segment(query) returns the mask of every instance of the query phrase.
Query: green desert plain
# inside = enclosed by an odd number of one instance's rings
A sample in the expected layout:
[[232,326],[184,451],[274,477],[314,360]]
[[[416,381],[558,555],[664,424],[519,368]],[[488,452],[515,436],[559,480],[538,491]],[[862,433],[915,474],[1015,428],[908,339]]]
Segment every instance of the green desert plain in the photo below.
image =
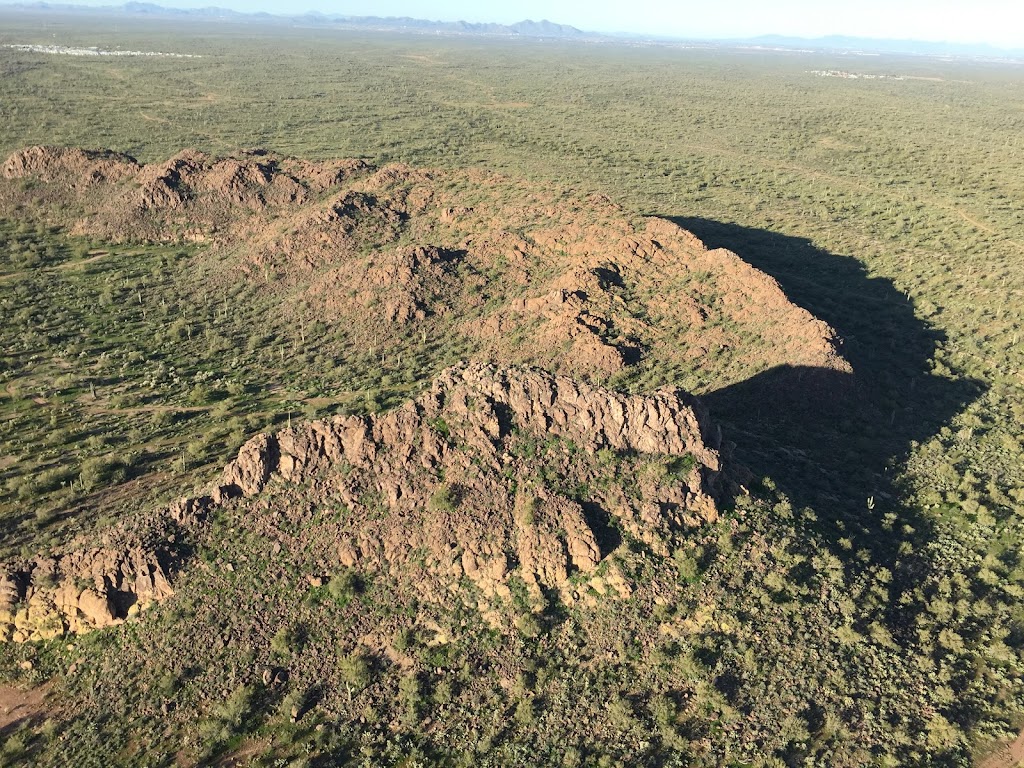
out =
[[[460,37],[16,11],[0,8],[0,157],[0,326],[0,619],[0,762],[4,765],[129,765],[1016,766],[1024,705],[1024,69],[1013,62],[630,43]],[[145,611],[124,604],[100,561],[124,550],[146,563]],[[189,56],[70,56],[16,47],[42,44],[185,54]],[[620,438],[604,438],[603,409],[622,408]],[[81,628],[53,596],[73,589]],[[569,412],[593,416],[593,430],[576,431]],[[644,442],[656,421],[667,442]]]

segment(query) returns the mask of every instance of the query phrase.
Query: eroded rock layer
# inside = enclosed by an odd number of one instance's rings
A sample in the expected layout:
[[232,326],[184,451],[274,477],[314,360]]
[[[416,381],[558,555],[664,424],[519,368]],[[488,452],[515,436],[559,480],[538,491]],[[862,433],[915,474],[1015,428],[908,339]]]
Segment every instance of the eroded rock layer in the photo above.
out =
[[28,563],[0,568],[0,638],[19,642],[57,637],[67,633],[80,633],[121,623],[152,604],[173,594],[168,578],[170,559],[165,551],[149,549],[137,544],[124,548],[109,546],[74,550],[61,554],[39,556]]

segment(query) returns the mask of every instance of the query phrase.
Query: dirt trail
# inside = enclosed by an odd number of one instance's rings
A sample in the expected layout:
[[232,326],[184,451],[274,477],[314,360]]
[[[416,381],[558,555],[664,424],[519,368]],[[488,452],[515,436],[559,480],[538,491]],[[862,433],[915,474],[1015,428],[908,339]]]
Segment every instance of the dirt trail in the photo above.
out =
[[47,688],[43,687],[25,690],[12,687],[0,686],[0,733],[4,732],[9,726],[23,720],[36,717],[47,711],[45,700]]
[[169,411],[176,413],[189,413],[204,412],[212,410],[212,406],[182,406],[157,404],[124,408],[92,407],[93,402],[85,399],[87,395],[83,395],[77,399],[80,404],[89,409],[90,415],[116,415],[148,413]]
[[928,198],[922,198],[925,202],[929,202],[937,207],[947,210],[961,217],[965,221],[977,228],[983,231],[1001,238],[1024,252],[1024,242],[1018,241],[983,223],[974,218],[961,209],[957,207],[944,204],[936,200]]
[[64,270],[77,268],[88,264],[93,263],[108,257],[112,252],[105,250],[83,259],[65,262],[58,265],[55,269]]
[[89,258],[75,262],[67,264],[67,266],[71,266],[73,264],[85,264],[94,262],[104,258],[110,255],[111,251],[102,251],[92,255]]
[[1024,762],[1024,731],[1022,731],[1012,743],[1002,745],[998,750],[990,755],[978,764],[978,768],[1015,768]]

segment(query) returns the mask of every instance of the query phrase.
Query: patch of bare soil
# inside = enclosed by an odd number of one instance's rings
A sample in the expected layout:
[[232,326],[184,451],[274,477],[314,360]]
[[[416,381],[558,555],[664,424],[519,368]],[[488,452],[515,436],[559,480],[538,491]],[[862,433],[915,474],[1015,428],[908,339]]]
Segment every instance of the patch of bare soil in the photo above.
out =
[[1024,762],[1024,731],[1022,731],[1014,741],[1002,746],[979,763],[977,768],[1016,768]]
[[7,686],[0,686],[0,735],[6,733],[9,728],[23,721],[38,718],[48,711],[45,699],[48,691],[46,686],[26,690]]
[[267,753],[271,748],[271,743],[269,739],[254,739],[245,742],[232,752],[219,758],[215,764],[221,768],[239,768],[250,765],[252,761]]

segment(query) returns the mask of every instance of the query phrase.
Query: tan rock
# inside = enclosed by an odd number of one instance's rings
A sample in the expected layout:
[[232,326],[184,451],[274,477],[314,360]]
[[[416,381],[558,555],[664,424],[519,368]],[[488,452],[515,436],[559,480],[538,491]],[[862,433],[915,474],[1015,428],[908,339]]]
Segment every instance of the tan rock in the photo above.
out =
[[262,433],[246,442],[240,450],[237,458],[225,467],[219,485],[238,488],[243,495],[251,496],[261,491],[273,472],[277,468],[278,446],[276,438]]
[[339,562],[346,567],[354,567],[358,562],[358,551],[354,544],[349,540],[345,540],[339,545],[338,552]]
[[82,592],[78,600],[78,608],[88,621],[94,626],[99,628],[112,625],[118,621],[109,597],[101,594],[92,589],[88,589]]

